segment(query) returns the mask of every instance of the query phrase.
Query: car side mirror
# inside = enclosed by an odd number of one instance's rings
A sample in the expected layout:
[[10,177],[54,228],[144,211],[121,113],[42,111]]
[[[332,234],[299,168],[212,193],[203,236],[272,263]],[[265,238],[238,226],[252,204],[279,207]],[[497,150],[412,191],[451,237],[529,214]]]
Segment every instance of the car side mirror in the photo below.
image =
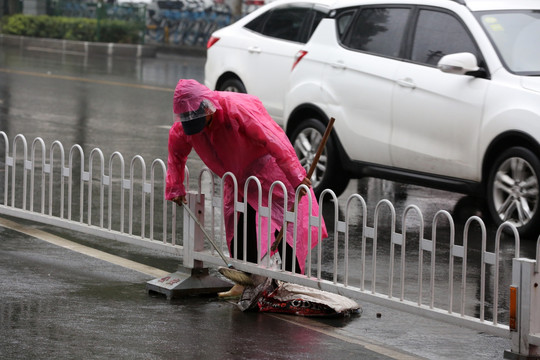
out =
[[448,73],[460,75],[470,75],[477,76],[478,72],[482,71],[482,69],[478,67],[477,62],[476,56],[471,53],[464,52],[462,53],[456,53],[443,56],[438,63],[437,67],[443,72]]

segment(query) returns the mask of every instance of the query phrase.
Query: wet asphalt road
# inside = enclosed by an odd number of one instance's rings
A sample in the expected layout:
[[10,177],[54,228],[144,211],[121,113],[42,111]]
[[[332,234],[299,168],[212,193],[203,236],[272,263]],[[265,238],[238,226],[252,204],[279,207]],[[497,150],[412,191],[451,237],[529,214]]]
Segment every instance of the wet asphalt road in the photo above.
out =
[[[503,350],[510,348],[508,340],[393,310],[369,303],[362,303],[363,314],[346,318],[318,319],[263,313],[241,312],[233,302],[220,300],[214,296],[197,296],[169,301],[161,296],[152,296],[145,291],[145,283],[156,276],[141,271],[136,265],[125,267],[49,243],[48,235],[97,248],[167,272],[178,270],[178,259],[161,253],[106,241],[12,219],[1,218],[0,235],[0,358],[5,359],[315,359],[502,359]],[[34,237],[10,229],[13,220],[21,229],[33,231]]]
[[[362,317],[329,323],[278,317],[265,314],[243,314],[235,306],[212,298],[189,298],[173,304],[150,297],[144,292],[144,283],[153,277],[63,250],[34,239],[21,236],[4,229],[0,246],[2,298],[0,358],[50,358],[52,354],[59,354],[57,358],[135,358],[330,358],[387,358],[379,352],[372,353],[365,345],[379,342],[430,358],[463,358],[474,349],[475,358],[494,358],[493,354],[501,354],[507,343],[494,338],[486,357],[480,347],[485,344],[479,340],[477,348],[469,344],[461,357],[459,345],[476,336],[462,330],[452,333],[451,327],[391,312],[373,305],[365,308]],[[107,155],[119,150],[127,159],[140,153],[148,164],[156,158],[166,159],[168,130],[172,121],[171,103],[174,86],[179,78],[203,79],[204,58],[193,56],[175,56],[161,55],[154,59],[85,58],[81,56],[0,48],[0,127],[11,139],[17,134],[23,134],[29,142],[40,136],[47,145],[59,139],[66,148],[79,143],[87,153],[97,146]],[[342,199],[355,192],[364,196],[371,210],[380,199],[389,198],[394,204],[399,215],[408,204],[418,205],[429,220],[437,210],[444,209],[463,219],[474,214],[482,214],[482,206],[463,195],[373,179],[352,181]],[[129,248],[78,237],[76,242],[85,242],[170,272],[175,271],[180,261],[138,249]],[[522,241],[522,256],[534,257],[534,243]],[[197,174],[202,164],[193,155],[188,163],[192,174]],[[420,328],[426,323],[426,333],[409,333],[410,321]],[[452,342],[443,344],[448,333],[454,336]],[[389,323],[385,314],[393,314],[394,323]],[[479,243],[473,239],[469,244],[479,250]],[[434,331],[435,339],[421,340]],[[503,260],[503,269],[512,256],[508,251],[508,258]],[[449,258],[443,244],[442,258]],[[512,249],[509,241],[501,246]],[[374,315],[383,312],[382,321]],[[384,256],[378,256],[384,267]]]
[[[357,317],[319,322],[306,320],[297,322],[291,317],[254,313],[243,313],[231,302],[219,300],[214,296],[191,297],[169,301],[159,296],[151,296],[145,292],[145,284],[151,276],[68,250],[5,228],[0,228],[1,245],[0,250],[0,287],[2,291],[0,310],[0,357],[4,359],[110,359],[327,359],[331,358],[350,359],[361,357],[372,359],[388,359],[385,355],[366,349],[362,341],[331,334],[333,328],[345,327]],[[175,260],[147,250],[129,249],[130,257],[174,271]],[[108,252],[123,251],[118,247]]]

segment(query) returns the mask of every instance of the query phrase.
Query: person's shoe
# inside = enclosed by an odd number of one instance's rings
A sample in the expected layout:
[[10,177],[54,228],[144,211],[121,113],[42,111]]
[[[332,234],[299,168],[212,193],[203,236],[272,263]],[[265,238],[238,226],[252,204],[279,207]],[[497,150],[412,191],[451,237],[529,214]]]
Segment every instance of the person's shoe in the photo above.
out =
[[222,292],[218,293],[218,297],[223,298],[236,298],[241,296],[244,290],[244,286],[237,284],[235,284],[230,290],[226,292]]

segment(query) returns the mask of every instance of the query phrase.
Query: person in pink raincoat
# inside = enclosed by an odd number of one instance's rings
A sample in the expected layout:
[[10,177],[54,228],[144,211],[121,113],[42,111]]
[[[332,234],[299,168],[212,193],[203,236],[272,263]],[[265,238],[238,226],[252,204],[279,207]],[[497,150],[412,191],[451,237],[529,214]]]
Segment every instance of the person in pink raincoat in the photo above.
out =
[[[260,180],[262,188],[262,206],[268,206],[268,195],[270,187],[275,181],[283,182],[287,190],[288,210],[294,204],[296,188],[302,184],[307,185],[310,189],[312,200],[312,215],[317,216],[319,208],[309,179],[284,131],[273,121],[258,98],[247,94],[229,92],[213,91],[194,80],[181,79],[176,86],[173,102],[175,121],[169,132],[167,177],[166,182],[166,199],[180,204],[186,202],[184,182],[185,167],[188,156],[193,148],[204,163],[212,172],[221,177],[227,172],[233,173],[238,181],[239,202],[244,200],[244,184],[248,177],[255,176]],[[261,217],[261,237],[257,236],[257,226],[258,192],[252,181],[247,195],[248,208],[247,261],[257,263],[257,238],[262,242],[261,259],[267,252],[267,230],[268,222],[265,217]],[[243,259],[243,215],[239,213],[236,242],[234,242],[234,187],[229,178],[224,183],[224,216],[227,242],[230,253],[234,255],[234,244],[238,246],[237,252],[238,258]],[[302,196],[298,206],[298,215],[296,254],[296,270],[303,274],[308,250],[308,212],[309,200],[307,196]],[[271,234],[275,234],[282,228],[284,211],[283,194],[280,186],[275,186],[273,192],[272,201]],[[287,229],[287,259],[292,259],[292,251],[294,226],[290,223]],[[312,247],[316,246],[318,239],[318,227],[311,227],[312,237]],[[327,237],[326,228],[323,221],[322,230],[322,239]],[[292,262],[285,267],[291,271]]]

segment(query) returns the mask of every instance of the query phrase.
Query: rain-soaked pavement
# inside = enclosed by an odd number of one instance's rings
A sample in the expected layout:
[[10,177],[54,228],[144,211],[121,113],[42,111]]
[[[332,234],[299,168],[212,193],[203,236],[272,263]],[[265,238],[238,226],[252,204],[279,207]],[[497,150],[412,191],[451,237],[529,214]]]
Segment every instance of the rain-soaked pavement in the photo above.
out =
[[[329,358],[402,359],[421,357],[432,359],[486,359],[501,358],[504,350],[511,347],[508,340],[362,302],[363,315],[344,319],[323,320],[240,312],[233,303],[210,297],[194,297],[170,302],[163,298],[151,296],[144,291],[146,282],[157,277],[153,272],[130,269],[60,247],[0,226],[0,358],[13,359],[41,358],[198,359],[214,358],[227,359],[325,359]],[[179,77],[203,80],[204,57],[160,55],[154,59],[85,58],[80,56],[0,47],[0,128],[11,139],[17,134],[23,134],[30,141],[39,136],[48,144],[58,139],[67,147],[79,143],[87,153],[96,146],[108,156],[116,150],[128,158],[139,153],[149,163],[156,158],[166,159],[168,129],[172,121],[171,108],[172,91]],[[463,219],[471,215],[482,215],[482,205],[463,195],[373,179],[351,181],[343,199],[354,193],[362,194],[371,210],[383,197],[391,200],[400,215],[408,204],[418,205],[428,220],[441,208]],[[153,267],[164,273],[177,271],[182,260],[160,253],[33,224],[23,223],[24,227],[35,228]],[[534,242],[522,241],[522,256],[534,257]],[[195,155],[187,162],[193,175],[202,166]],[[509,250],[502,258],[503,273],[513,255]],[[469,243],[479,256],[480,243],[473,238]],[[441,259],[448,261],[447,244],[442,244]],[[501,248],[512,249],[512,241],[503,241]],[[432,233],[428,225],[424,233]]]

